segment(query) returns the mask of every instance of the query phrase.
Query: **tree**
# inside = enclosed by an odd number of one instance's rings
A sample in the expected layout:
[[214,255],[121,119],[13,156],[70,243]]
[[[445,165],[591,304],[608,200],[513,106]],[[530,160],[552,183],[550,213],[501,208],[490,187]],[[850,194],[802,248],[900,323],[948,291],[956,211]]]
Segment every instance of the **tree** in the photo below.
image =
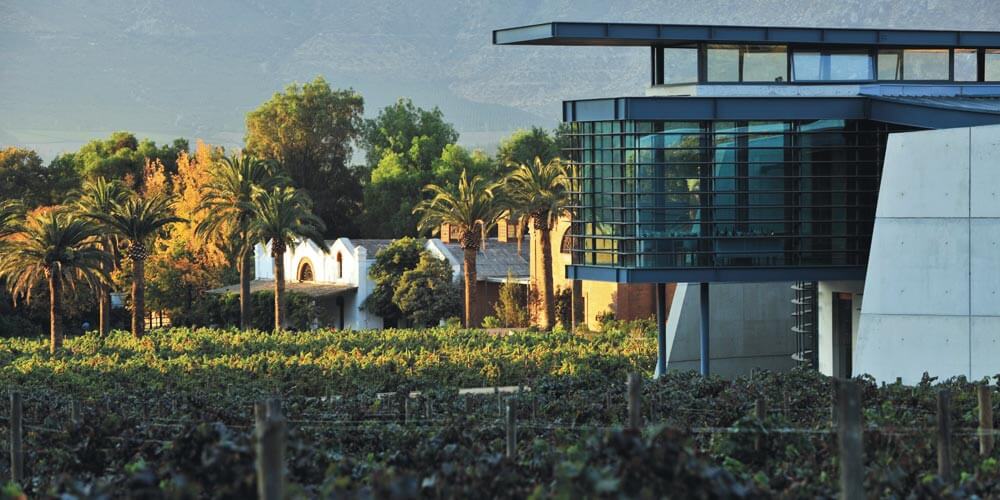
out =
[[10,236],[6,245],[4,259],[0,260],[0,276],[5,278],[11,294],[16,297],[23,296],[30,302],[33,288],[39,283],[44,282],[48,285],[50,330],[50,352],[54,353],[62,347],[62,311],[64,291],[69,288],[72,292],[80,281],[95,289],[109,279],[105,271],[108,256],[102,249],[98,238],[99,230],[92,223],[62,210],[51,209],[28,217],[27,221]]
[[538,127],[533,127],[529,129],[518,129],[509,137],[501,141],[498,147],[497,157],[501,165],[514,165],[529,164],[537,158],[546,163],[560,156],[560,151],[556,141],[545,129]]
[[276,174],[276,169],[273,162],[261,160],[250,155],[224,157],[221,161],[212,164],[210,181],[204,186],[202,197],[196,211],[203,218],[196,227],[196,233],[204,238],[219,241],[230,241],[239,266],[240,282],[240,325],[243,330],[250,329],[251,307],[250,284],[253,267],[253,251],[257,240],[250,232],[255,213],[254,193],[259,190],[268,191],[284,182],[284,178]]
[[60,164],[54,163],[48,167],[43,166],[41,159],[34,151],[13,147],[0,150],[0,200],[19,199],[26,208],[33,208],[58,204],[66,194],[79,185],[79,178],[73,169]]
[[395,240],[375,254],[375,261],[369,269],[369,275],[375,286],[371,293],[362,304],[362,308],[371,313],[380,316],[387,325],[395,325],[400,318],[404,317],[403,313],[393,300],[400,280],[404,273],[415,268],[419,262],[424,251],[424,241],[416,238],[404,237]]
[[155,142],[148,139],[138,140],[133,133],[126,132],[114,132],[109,138],[93,140],[84,145],[77,152],[61,155],[55,159],[50,167],[75,171],[78,176],[84,180],[102,178],[121,181],[130,188],[140,192],[143,188],[144,172],[147,162],[159,161],[167,174],[172,176],[177,170],[176,160],[180,152],[188,150],[189,144],[185,139],[176,139],[169,145],[157,146]]
[[23,207],[17,200],[5,200],[0,203],[0,244],[9,235],[16,231],[17,227],[17,221],[21,218]]
[[[129,190],[119,181],[108,181],[101,177],[84,184],[80,191],[75,194],[76,202],[74,208],[82,217],[96,218],[100,214],[109,214],[129,197]],[[103,284],[95,291],[98,297],[99,319],[99,331],[101,335],[106,335],[110,332],[111,310],[111,289],[109,284]],[[118,253],[118,240],[113,234],[103,234],[99,239],[102,250],[111,257],[105,262],[104,274],[110,274],[114,266],[115,257]]]
[[285,280],[284,257],[287,247],[302,239],[309,239],[325,252],[330,251],[321,233],[325,228],[323,222],[312,212],[311,201],[306,193],[291,187],[276,187],[269,190],[258,190],[254,196],[254,208],[255,216],[251,223],[250,232],[260,241],[270,245],[274,266],[275,331],[281,330],[284,324],[285,312]]
[[476,175],[469,180],[467,173],[463,171],[456,185],[442,186],[431,184],[424,188],[431,198],[421,201],[414,209],[414,213],[422,214],[417,228],[422,231],[439,231],[442,224],[448,224],[458,229],[463,253],[465,324],[467,328],[473,327],[473,307],[475,303],[476,271],[476,256],[482,242],[482,235],[492,227],[503,212],[504,208],[503,203],[496,196],[499,187],[499,183],[486,181]]
[[360,137],[364,107],[362,96],[353,90],[333,90],[322,77],[317,77],[314,81],[301,86],[294,84],[287,87],[284,93],[277,93],[269,100],[247,115],[245,143],[247,152],[261,158],[277,161],[296,187],[303,189],[316,204],[315,211],[327,225],[328,234],[332,236],[351,236],[355,232],[354,221],[360,212],[362,199],[361,174],[347,165],[353,154],[352,143]]
[[550,232],[560,216],[565,212],[570,201],[570,185],[567,173],[561,162],[557,159],[544,163],[537,157],[533,162],[522,164],[510,175],[505,186],[506,196],[510,206],[523,213],[529,214],[538,237],[542,260],[542,281],[537,287],[542,298],[542,304],[539,326],[545,329],[552,329],[555,320],[551,238]]
[[515,282],[512,274],[509,270],[505,283],[500,287],[498,300],[494,305],[494,311],[495,315],[503,327],[523,327],[528,326],[529,316],[528,312],[525,307],[526,298],[526,294],[523,286]]
[[393,296],[393,301],[413,325],[434,325],[447,318],[461,314],[461,293],[452,279],[452,269],[447,261],[437,258],[424,250],[416,267],[403,273]]
[[138,339],[144,335],[145,305],[144,299],[145,285],[144,263],[149,255],[149,250],[155,239],[167,226],[185,220],[173,215],[173,205],[175,200],[172,196],[157,195],[149,197],[142,197],[134,194],[122,203],[118,204],[108,213],[95,213],[90,215],[119,236],[125,243],[122,249],[124,257],[132,263],[132,286],[131,291],[132,311],[131,326],[133,335]]
[[[445,122],[442,112],[436,108],[428,111],[417,107],[409,99],[400,99],[394,104],[382,109],[376,118],[365,121],[362,143],[365,150],[369,177],[364,189],[364,208],[365,234],[370,237],[398,237],[402,235],[415,235],[416,218],[411,210],[421,198],[421,186],[430,183],[444,184],[443,180],[435,177],[435,164],[442,156],[447,146],[458,141],[458,133],[450,123]],[[454,170],[454,179],[461,170]]]

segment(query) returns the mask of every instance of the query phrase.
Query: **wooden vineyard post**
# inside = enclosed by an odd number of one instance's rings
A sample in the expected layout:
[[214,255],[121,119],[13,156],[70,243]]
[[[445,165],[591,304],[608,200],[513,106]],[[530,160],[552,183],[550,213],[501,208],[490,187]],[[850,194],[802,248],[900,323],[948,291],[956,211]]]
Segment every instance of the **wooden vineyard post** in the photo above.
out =
[[836,397],[835,404],[840,466],[840,498],[844,500],[859,500],[865,498],[864,485],[863,445],[861,423],[861,402],[860,389],[857,384],[851,381],[836,381]]
[[629,429],[638,430],[642,426],[641,405],[641,380],[639,375],[635,373],[628,374],[627,389],[628,399]]
[[499,390],[499,386],[495,386],[494,389],[497,401],[498,416],[503,417],[503,399],[501,394]]
[[404,395],[403,398],[404,419],[404,423],[410,423],[412,419],[411,412],[411,402],[410,398],[406,395]]
[[23,445],[22,436],[23,414],[22,397],[19,392],[14,391],[10,393],[11,408],[10,419],[10,441],[11,463],[11,480],[16,483],[20,484],[23,478]]
[[609,423],[612,424],[615,422],[615,413],[612,406],[612,398],[610,390],[605,390],[605,408],[608,413]]
[[284,497],[285,418],[280,414],[280,400],[272,399],[266,404],[258,402],[255,406],[255,419],[257,440],[256,447],[256,461],[258,492],[258,498],[262,500],[279,500]]
[[431,398],[428,396],[424,398],[425,404],[425,418],[429,421],[432,417],[432,402]]
[[513,403],[509,402],[506,406],[505,424],[506,432],[506,457],[513,459],[516,455],[516,421],[515,408]]
[[75,399],[71,401],[71,423],[73,428],[79,428],[83,422],[81,401]]
[[937,399],[937,409],[938,475],[946,482],[950,482],[952,475],[951,436],[951,429],[950,412],[951,408],[950,393],[947,389],[938,390]]
[[991,395],[991,389],[988,384],[984,384],[977,387],[978,393],[979,423],[979,428],[980,454],[984,456],[989,456],[992,452],[994,444],[993,429],[994,431]]
[[[758,398],[755,403],[755,418],[760,422],[762,427],[767,415],[766,400],[763,398]],[[754,447],[755,451],[760,451],[763,446],[763,437],[759,432],[754,440]]]

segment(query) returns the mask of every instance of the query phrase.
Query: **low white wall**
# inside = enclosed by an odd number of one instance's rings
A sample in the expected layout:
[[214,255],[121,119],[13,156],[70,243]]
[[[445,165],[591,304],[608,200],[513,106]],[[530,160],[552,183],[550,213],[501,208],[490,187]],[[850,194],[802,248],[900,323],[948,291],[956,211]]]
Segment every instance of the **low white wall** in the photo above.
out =
[[907,383],[918,382],[924,372],[937,377],[964,376],[977,379],[1000,372],[1000,272],[1000,125],[894,134],[889,138],[865,286],[860,328],[855,349],[855,373],[868,373],[880,381],[892,381],[899,376]]

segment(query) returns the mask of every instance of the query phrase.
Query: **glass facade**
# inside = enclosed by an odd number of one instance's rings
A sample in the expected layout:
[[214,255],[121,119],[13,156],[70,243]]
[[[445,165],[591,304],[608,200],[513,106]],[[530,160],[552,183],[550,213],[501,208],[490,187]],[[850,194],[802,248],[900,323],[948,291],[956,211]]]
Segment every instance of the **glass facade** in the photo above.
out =
[[850,81],[855,80],[868,81],[874,79],[874,70],[870,53],[865,50],[810,50],[796,50],[793,55],[793,81]]
[[695,46],[690,48],[684,47],[678,48],[665,48],[663,52],[664,58],[664,84],[675,84],[694,83],[698,81],[698,50]]
[[950,79],[950,49],[881,49],[878,54],[878,80],[901,80],[918,81],[922,80],[939,81],[946,81]]
[[978,81],[978,51],[975,49],[954,49],[953,76],[954,81],[961,82]]
[[865,267],[872,232],[883,150],[887,133],[900,129],[869,121],[815,120],[811,121],[727,121],[705,122],[611,121],[571,123],[565,156],[570,162],[574,191],[573,264],[630,268]]
[[1000,49],[987,49],[985,52],[984,62],[985,74],[985,81],[992,82],[1000,81]]

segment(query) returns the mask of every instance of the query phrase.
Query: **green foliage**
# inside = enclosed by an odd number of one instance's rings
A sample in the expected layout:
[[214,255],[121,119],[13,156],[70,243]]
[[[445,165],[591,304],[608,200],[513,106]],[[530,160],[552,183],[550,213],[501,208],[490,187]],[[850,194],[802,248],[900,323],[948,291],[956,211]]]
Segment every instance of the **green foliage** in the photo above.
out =
[[413,269],[405,271],[399,279],[393,297],[393,302],[413,325],[435,325],[442,320],[462,313],[461,289],[452,279],[452,268],[446,260],[439,259],[424,250],[418,263]]
[[436,108],[430,111],[419,108],[407,99],[401,99],[394,104],[382,109],[376,118],[365,121],[362,143],[366,152],[369,180],[364,189],[364,234],[369,237],[398,237],[404,235],[416,236],[416,218],[412,212],[413,207],[421,198],[420,187],[428,183],[447,180],[464,166],[482,163],[483,159],[470,156],[464,149],[453,145],[458,139],[458,134],[450,123],[445,122],[441,111]]
[[[223,295],[208,294],[195,298],[191,309],[180,309],[172,317],[173,324],[181,326],[223,328],[230,327],[238,327],[240,323],[239,295],[234,293],[221,294]],[[306,331],[311,329],[314,321],[321,313],[315,299],[303,294],[292,292],[286,292],[286,328],[293,331]],[[251,294],[251,305],[250,328],[263,331],[273,330],[274,324],[274,299],[273,290],[255,292]]]
[[498,299],[494,306],[495,317],[490,317],[497,324],[493,326],[486,326],[486,319],[484,318],[484,328],[507,327],[527,327],[529,323],[529,314],[526,307],[527,301],[526,287],[513,281],[513,274],[509,271],[505,283],[501,285]]
[[314,211],[326,225],[325,234],[338,237],[355,235],[358,229],[353,222],[360,212],[362,196],[360,173],[348,166],[353,153],[352,143],[360,137],[364,108],[363,97],[353,89],[335,90],[320,76],[309,83],[289,86],[256,109],[247,114],[245,143],[247,152],[261,158],[277,161],[296,187],[304,189],[315,203]]
[[510,136],[499,143],[497,157],[502,165],[515,164],[513,165],[532,164],[537,157],[542,163],[546,163],[560,156],[560,151],[554,138],[544,129],[536,126],[529,129],[519,129]]
[[41,158],[34,151],[15,147],[0,149],[0,201],[19,200],[28,208],[58,204],[67,193],[79,185],[80,179],[76,171],[62,163],[54,163],[48,167],[43,166]]
[[189,145],[186,139],[177,139],[172,142],[158,147],[155,142],[148,139],[138,140],[133,133],[126,132],[115,132],[109,138],[93,140],[82,146],[79,151],[62,155],[53,160],[51,167],[61,170],[72,169],[84,180],[101,178],[124,181],[131,187],[137,189],[141,187],[146,162],[158,162],[163,165],[165,173],[172,175],[177,172],[177,159],[179,152],[189,150]]
[[425,250],[423,240],[409,237],[405,237],[395,240],[376,254],[375,261],[368,272],[375,285],[373,291],[362,304],[362,308],[371,313],[382,317],[386,324],[393,325],[404,316],[393,299],[401,278],[405,272],[416,268]]

